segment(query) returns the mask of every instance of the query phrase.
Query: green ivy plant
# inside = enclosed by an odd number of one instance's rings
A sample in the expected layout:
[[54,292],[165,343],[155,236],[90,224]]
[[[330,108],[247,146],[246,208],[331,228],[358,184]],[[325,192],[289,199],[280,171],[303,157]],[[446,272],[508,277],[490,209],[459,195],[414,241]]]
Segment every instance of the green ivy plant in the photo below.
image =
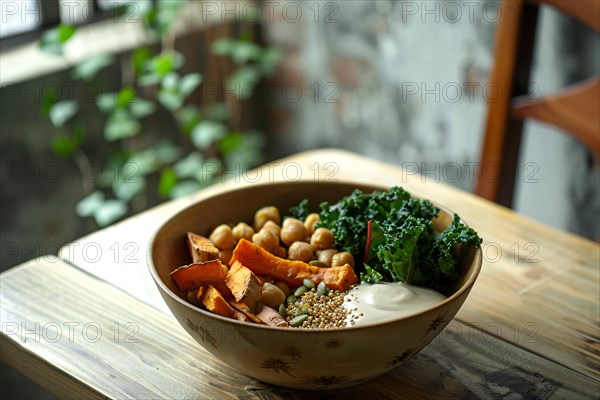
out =
[[[202,74],[198,72],[183,74],[179,72],[185,64],[185,58],[173,48],[172,41],[163,39],[174,37],[170,28],[187,1],[159,0],[155,2],[139,1],[134,6],[146,29],[155,37],[160,45],[157,51],[145,46],[137,49],[130,56],[129,71],[122,71],[123,76],[134,77],[115,92],[102,92],[96,99],[97,110],[106,116],[102,139],[114,150],[107,160],[93,160],[102,166],[101,176],[92,182],[84,182],[85,197],[77,204],[75,212],[81,217],[94,219],[98,226],[105,226],[123,217],[132,209],[143,208],[148,191],[153,190],[163,199],[183,196],[215,182],[236,163],[260,163],[264,141],[261,133],[254,131],[233,131],[229,128],[230,104],[215,104],[209,105],[186,103],[186,99],[202,84]],[[239,101],[246,100],[257,83],[272,72],[280,58],[279,52],[273,48],[259,46],[248,33],[236,37],[225,38],[215,41],[211,50],[215,56],[229,56],[237,68],[225,83]],[[42,111],[57,129],[51,143],[52,150],[57,156],[73,158],[81,170],[90,165],[90,157],[82,150],[86,139],[94,130],[86,122],[89,116],[83,115],[76,99],[59,99],[55,91],[49,90],[44,95]],[[63,24],[44,33],[39,43],[41,51],[60,56],[77,32],[76,26]],[[144,127],[148,117],[158,111],[170,113],[181,141],[146,136]],[[72,69],[72,79],[101,84],[95,80],[100,71],[118,62],[118,58],[112,55],[101,55],[84,61]],[[125,5],[122,10],[132,15]]]

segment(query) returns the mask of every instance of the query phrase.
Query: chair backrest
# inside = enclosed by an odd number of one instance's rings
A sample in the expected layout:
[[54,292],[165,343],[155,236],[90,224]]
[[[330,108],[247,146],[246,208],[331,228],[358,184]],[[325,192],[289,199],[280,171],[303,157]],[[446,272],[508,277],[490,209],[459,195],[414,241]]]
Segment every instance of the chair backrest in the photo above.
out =
[[491,80],[502,92],[499,100],[489,102],[484,141],[480,160],[479,171],[475,190],[476,194],[509,207],[512,205],[523,123],[526,118],[531,118],[557,126],[585,144],[597,158],[600,158],[600,75],[586,81],[570,86],[559,93],[540,98],[532,99],[527,96],[539,8],[541,2],[550,5],[590,27],[600,33],[600,0],[502,0],[503,13],[497,26],[494,55],[494,65],[491,75]]

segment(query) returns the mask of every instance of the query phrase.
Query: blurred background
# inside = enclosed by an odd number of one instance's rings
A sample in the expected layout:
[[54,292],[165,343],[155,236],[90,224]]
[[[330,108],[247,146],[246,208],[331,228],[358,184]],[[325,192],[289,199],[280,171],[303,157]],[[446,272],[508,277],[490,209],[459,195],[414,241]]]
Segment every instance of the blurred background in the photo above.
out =
[[[400,166],[427,178],[473,192],[484,132],[487,103],[491,97],[489,76],[493,61],[493,44],[497,22],[505,9],[495,0],[465,1],[338,1],[233,1],[1,0],[0,16],[0,195],[1,271],[36,257],[56,253],[63,244],[157,204],[232,177],[258,165],[295,152],[326,147],[342,148]],[[600,234],[600,180],[598,163],[583,145],[546,124],[527,122],[516,185],[515,210],[541,222],[596,240]],[[538,97],[599,73],[600,67],[600,42],[596,33],[549,7],[541,8],[529,93]],[[53,397],[2,365],[1,398],[49,398]]]

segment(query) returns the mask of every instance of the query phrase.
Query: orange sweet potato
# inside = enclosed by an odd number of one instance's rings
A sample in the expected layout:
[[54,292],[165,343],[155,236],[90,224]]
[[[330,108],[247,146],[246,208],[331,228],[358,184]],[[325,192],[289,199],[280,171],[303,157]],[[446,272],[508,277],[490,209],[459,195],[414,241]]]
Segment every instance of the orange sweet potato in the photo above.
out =
[[184,291],[198,288],[201,286],[212,284],[217,284],[225,279],[226,275],[226,270],[219,259],[200,263],[193,263],[189,265],[180,267],[173,271],[170,275],[179,290]]
[[212,285],[225,297],[225,299],[229,300],[233,298],[233,294],[231,292],[229,288],[226,284],[224,280],[223,281],[217,282]]
[[263,323],[263,321],[249,309],[250,308],[243,303],[237,302],[233,299],[228,302],[234,309],[246,316],[249,321],[257,323]]
[[271,308],[267,306],[263,306],[257,316],[261,321],[270,326],[275,327],[289,327],[288,323],[278,312]]
[[215,246],[211,240],[205,237],[196,234],[188,231],[186,239],[189,250],[192,257],[193,263],[197,263],[211,261],[219,258],[219,249]]
[[254,313],[261,300],[262,293],[262,289],[257,278],[252,271],[241,264],[242,263],[237,262],[232,264],[230,269],[225,278],[225,283],[231,292],[236,301],[244,304]]
[[209,285],[206,289],[202,297],[202,303],[208,310],[220,315],[231,318],[235,318],[236,311],[228,303],[220,292],[213,286]]
[[244,322],[251,322],[247,316],[243,313],[239,311],[236,310],[233,316],[234,319]]
[[202,304],[201,301],[203,295],[206,289],[206,286],[201,286],[201,287],[187,291],[186,298],[189,302],[197,306],[199,306]]
[[311,279],[317,284],[323,281],[331,289],[344,291],[348,289],[350,285],[357,283],[358,279],[352,267],[347,264],[340,267],[324,268],[313,266],[301,261],[294,261],[276,257],[258,245],[244,239],[240,239],[233,253],[230,265],[234,265],[236,261],[240,263],[258,275],[263,275],[271,277],[278,281],[282,281],[291,286],[301,286],[305,278]]

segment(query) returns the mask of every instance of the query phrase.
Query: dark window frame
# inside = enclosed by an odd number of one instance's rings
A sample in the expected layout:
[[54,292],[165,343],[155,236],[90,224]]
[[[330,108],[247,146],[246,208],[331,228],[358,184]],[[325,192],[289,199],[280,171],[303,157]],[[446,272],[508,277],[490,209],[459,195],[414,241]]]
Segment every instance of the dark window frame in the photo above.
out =
[[[41,13],[41,22],[36,28],[0,39],[0,51],[4,51],[37,41],[46,30],[56,27],[61,23],[60,6],[60,0],[36,0]],[[98,0],[92,0],[92,6],[93,18],[89,21],[80,22],[74,25],[78,27],[95,24],[94,23],[114,17],[117,9],[104,10],[100,8]],[[149,0],[154,3],[156,0]]]

